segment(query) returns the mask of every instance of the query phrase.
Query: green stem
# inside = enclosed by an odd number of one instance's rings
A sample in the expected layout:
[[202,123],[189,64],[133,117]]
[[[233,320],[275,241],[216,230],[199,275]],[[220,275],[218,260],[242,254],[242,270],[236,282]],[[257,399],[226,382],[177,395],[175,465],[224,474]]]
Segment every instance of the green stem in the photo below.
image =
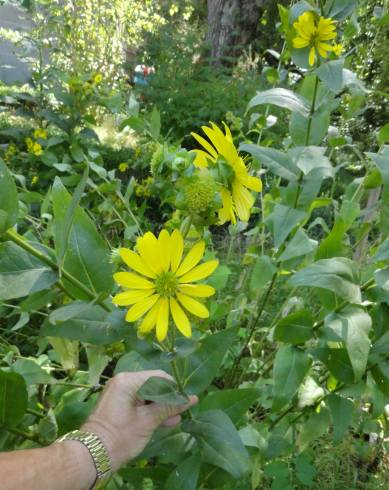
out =
[[[7,238],[12,241],[32,255],[39,259],[42,262],[46,264],[55,271],[60,272],[62,276],[87,295],[90,299],[94,301],[104,308],[106,311],[111,312],[110,308],[92,291],[71,274],[62,268],[58,267],[57,263],[35,248],[13,229],[9,229],[4,235]],[[61,289],[65,289],[67,295],[68,293],[62,283],[57,282]]]
[[8,428],[7,431],[14,435],[30,440],[36,443],[41,446],[42,446],[42,444],[39,438],[35,435],[30,434],[26,432],[16,428]]

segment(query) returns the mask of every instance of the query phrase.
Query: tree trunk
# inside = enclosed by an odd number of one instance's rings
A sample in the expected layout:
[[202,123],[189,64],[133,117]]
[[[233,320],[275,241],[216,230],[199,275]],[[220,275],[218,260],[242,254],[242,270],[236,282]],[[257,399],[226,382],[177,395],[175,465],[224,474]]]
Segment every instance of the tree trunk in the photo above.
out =
[[241,48],[248,45],[259,35],[260,25],[260,19],[266,0],[208,0],[208,29],[207,40],[210,46],[210,55],[214,62],[218,64],[222,62],[224,57],[236,56],[240,54]]

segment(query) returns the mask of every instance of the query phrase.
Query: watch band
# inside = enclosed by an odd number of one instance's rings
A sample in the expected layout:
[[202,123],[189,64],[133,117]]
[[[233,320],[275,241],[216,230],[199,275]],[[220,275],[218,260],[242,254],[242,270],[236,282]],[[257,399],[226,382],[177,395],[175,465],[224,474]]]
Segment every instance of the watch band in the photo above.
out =
[[109,480],[112,474],[112,467],[109,455],[103,443],[99,437],[93,433],[77,430],[76,430],[66,434],[57,441],[60,442],[67,440],[76,440],[82,443],[88,450],[92,458],[96,471],[96,479],[91,488],[91,490],[99,490],[105,487]]

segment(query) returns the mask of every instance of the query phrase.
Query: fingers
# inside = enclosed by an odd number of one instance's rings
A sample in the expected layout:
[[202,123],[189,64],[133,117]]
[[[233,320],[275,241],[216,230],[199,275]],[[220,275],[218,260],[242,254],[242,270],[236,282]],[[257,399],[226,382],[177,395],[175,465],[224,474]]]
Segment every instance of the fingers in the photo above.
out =
[[145,415],[151,418],[156,426],[157,426],[169,419],[174,418],[198,402],[197,396],[191,396],[188,403],[184,405],[169,405],[153,403],[139,407]]
[[161,377],[170,380],[174,380],[169,374],[162,370],[146,370],[148,371],[128,372],[121,372],[114,376],[110,382],[115,385],[120,389],[123,389],[129,391],[131,395],[134,395],[147,380],[152,377]]
[[170,417],[163,422],[162,425],[165,427],[173,427],[177,425],[181,422],[181,417],[180,415],[176,415],[172,417]]

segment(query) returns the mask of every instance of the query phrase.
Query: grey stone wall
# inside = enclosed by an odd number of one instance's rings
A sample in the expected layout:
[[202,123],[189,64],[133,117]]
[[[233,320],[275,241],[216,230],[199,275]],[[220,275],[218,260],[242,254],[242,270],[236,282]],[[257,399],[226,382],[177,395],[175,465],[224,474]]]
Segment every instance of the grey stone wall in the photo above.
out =
[[[17,82],[26,82],[30,79],[30,75],[28,65],[24,62],[19,60],[15,54],[15,46],[11,43],[0,38],[0,79],[6,83],[9,84]],[[16,7],[8,4],[0,6],[0,27],[21,31],[22,30],[27,30],[31,27],[31,23],[24,12]]]

